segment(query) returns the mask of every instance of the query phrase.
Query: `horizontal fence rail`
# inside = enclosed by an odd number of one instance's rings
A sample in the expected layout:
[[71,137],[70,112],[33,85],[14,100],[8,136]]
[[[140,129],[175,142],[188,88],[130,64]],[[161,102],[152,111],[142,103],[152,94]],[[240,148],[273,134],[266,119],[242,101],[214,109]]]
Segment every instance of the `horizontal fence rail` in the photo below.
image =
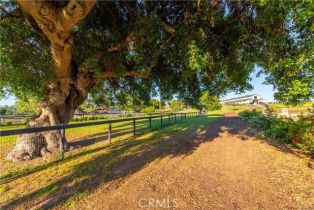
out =
[[[171,114],[171,112],[158,112],[152,113],[132,112],[134,113],[129,112],[125,113],[121,112],[122,113],[78,113],[74,114],[72,121],[77,121],[83,118],[94,118],[92,117],[99,118],[109,118],[128,117],[134,117],[149,116],[158,115]],[[15,124],[18,123],[23,123],[23,121],[27,121],[29,119],[33,117],[33,115],[25,114],[20,114],[16,115],[0,115],[0,124],[2,123],[11,122]]]
[[189,113],[180,113],[168,114],[156,116],[140,117],[134,118],[118,119],[101,121],[93,122],[80,123],[61,125],[54,126],[36,127],[25,128],[21,129],[5,130],[1,130],[0,132],[0,136],[9,136],[13,135],[26,134],[33,133],[50,131],[59,130],[70,128],[76,128],[90,126],[109,124],[121,122],[133,122],[134,127],[135,125],[135,121],[138,120],[142,120],[146,119],[150,121],[151,123],[151,119],[160,118],[161,120],[161,125],[163,125],[162,121],[164,117],[168,117],[170,123],[170,117],[174,116],[173,117],[176,119],[178,114],[183,119],[185,119],[189,117],[196,116],[198,115],[198,112],[191,112]]
[[[104,141],[108,141],[111,145],[113,136],[124,135],[128,133],[134,136],[143,130],[143,125],[146,124],[148,129],[154,128],[152,121],[154,121],[154,125],[159,124],[161,127],[165,125],[169,125],[174,123],[180,120],[184,120],[189,118],[199,116],[199,112],[192,112],[188,113],[172,113],[168,114],[154,115],[139,117],[126,118],[122,119],[115,119],[92,122],[88,122],[69,124],[63,124],[54,126],[36,127],[32,127],[20,129],[0,130],[0,160],[4,159],[6,154],[8,154],[15,144],[12,143],[16,135],[36,133],[38,134],[51,131],[56,131],[60,132],[59,147],[59,157],[63,158],[66,140],[66,129],[79,128],[90,126],[108,125],[107,132],[107,140],[105,137]],[[86,136],[79,139],[70,139],[70,146],[72,142],[73,148],[77,141],[85,141],[90,137]],[[43,136],[39,135],[37,141],[41,144],[45,144],[46,140]],[[119,126],[118,124],[122,122],[127,122],[131,124],[124,128],[125,125]],[[113,126],[115,122],[118,126],[118,130],[114,131]],[[8,144],[8,137],[10,142]],[[160,118],[160,124],[158,122]]]

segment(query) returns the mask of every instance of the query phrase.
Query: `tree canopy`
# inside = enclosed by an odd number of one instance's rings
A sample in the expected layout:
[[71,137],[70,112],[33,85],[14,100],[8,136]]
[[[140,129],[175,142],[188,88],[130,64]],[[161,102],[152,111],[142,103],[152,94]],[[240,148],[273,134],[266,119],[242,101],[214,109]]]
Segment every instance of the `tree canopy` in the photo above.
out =
[[[277,99],[286,103],[296,104],[314,98],[314,71],[313,67],[314,55],[314,7],[313,1],[301,1],[245,0],[241,1],[225,0],[213,1],[98,1],[87,16],[77,25],[73,29],[74,44],[72,62],[79,66],[83,65],[98,76],[94,94],[109,94],[112,100],[119,100],[125,96],[131,95],[135,98],[148,101],[152,96],[160,95],[163,100],[170,100],[175,94],[178,99],[191,103],[205,91],[212,95],[220,95],[232,91],[243,91],[252,88],[249,76],[255,66],[261,66],[262,72],[267,75],[267,82],[275,86]],[[38,23],[22,8],[12,1],[0,2],[1,13],[0,54],[0,77],[1,97],[9,92],[20,98],[26,97],[45,98],[44,90],[48,81],[53,79],[56,73],[52,72],[50,46]],[[57,8],[64,7],[69,1],[52,1],[48,3]]]
[[220,110],[222,107],[222,106],[219,101],[219,98],[216,96],[210,96],[208,92],[204,92],[201,96],[199,100],[199,102],[196,107],[201,110],[203,108],[208,111]]

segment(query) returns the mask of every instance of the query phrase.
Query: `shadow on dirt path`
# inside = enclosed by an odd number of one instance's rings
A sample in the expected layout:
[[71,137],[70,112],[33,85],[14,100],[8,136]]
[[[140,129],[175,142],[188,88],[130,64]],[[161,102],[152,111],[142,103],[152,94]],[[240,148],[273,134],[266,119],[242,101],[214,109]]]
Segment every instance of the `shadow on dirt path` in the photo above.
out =
[[[3,206],[4,209],[22,205],[25,208],[70,208],[64,206],[63,201],[72,202],[73,196],[77,197],[72,207],[76,209],[83,207],[87,209],[139,209],[138,201],[142,198],[175,198],[182,209],[198,208],[211,209],[221,208],[228,209],[271,209],[275,207],[300,207],[302,198],[304,207],[312,205],[314,201],[308,196],[314,195],[314,177],[310,170],[295,157],[279,147],[270,147],[264,140],[254,138],[255,131],[248,128],[245,122],[232,115],[228,115],[213,122],[207,118],[198,119],[193,126],[186,123],[180,123],[164,128],[166,132],[155,131],[149,137],[139,136],[135,139],[117,142],[111,145],[96,148],[92,151],[85,151],[84,155],[89,154],[94,156],[90,160],[77,164],[70,174],[49,185],[10,201]],[[305,185],[296,189],[296,181],[303,181]],[[296,170],[294,181],[290,185],[291,172]],[[288,190],[291,199],[283,195]],[[109,150],[104,153],[96,153],[103,150]],[[290,172],[290,179],[286,174]],[[76,195],[85,195],[83,198]]]

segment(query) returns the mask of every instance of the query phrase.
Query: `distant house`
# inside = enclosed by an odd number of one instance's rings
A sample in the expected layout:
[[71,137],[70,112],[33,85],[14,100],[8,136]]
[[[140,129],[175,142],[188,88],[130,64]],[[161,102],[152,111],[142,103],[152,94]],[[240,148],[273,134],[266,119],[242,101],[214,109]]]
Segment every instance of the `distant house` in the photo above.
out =
[[244,104],[260,104],[265,99],[262,99],[260,95],[256,94],[251,94],[253,95],[249,95],[233,98],[223,100],[219,101],[223,104],[230,105]]

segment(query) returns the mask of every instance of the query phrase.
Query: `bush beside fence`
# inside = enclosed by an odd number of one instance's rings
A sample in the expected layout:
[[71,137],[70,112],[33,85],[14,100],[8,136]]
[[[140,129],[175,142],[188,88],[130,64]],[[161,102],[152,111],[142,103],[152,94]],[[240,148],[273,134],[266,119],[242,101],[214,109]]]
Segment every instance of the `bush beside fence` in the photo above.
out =
[[254,111],[244,111],[239,114],[240,118],[248,122],[252,126],[261,130],[263,135],[268,138],[273,139],[286,144],[290,144],[298,148],[307,153],[309,153],[314,156],[314,115],[304,116],[301,115],[298,119],[294,120],[290,118],[278,118],[271,115],[267,116],[263,115],[260,111],[252,110]]

